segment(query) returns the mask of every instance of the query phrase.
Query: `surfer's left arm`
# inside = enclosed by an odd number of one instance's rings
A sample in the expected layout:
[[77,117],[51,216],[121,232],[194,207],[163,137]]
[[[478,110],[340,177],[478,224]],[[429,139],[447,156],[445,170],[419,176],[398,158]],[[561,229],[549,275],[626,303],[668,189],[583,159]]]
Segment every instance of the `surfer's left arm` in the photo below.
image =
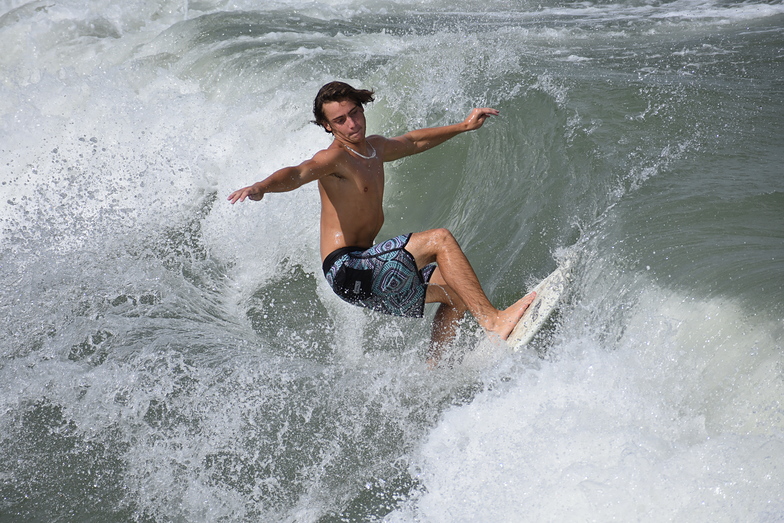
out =
[[408,132],[403,135],[385,140],[382,156],[383,161],[387,162],[408,156],[420,153],[439,145],[459,134],[481,128],[488,116],[494,116],[500,114],[497,110],[490,108],[475,108],[463,122],[445,126],[421,129]]

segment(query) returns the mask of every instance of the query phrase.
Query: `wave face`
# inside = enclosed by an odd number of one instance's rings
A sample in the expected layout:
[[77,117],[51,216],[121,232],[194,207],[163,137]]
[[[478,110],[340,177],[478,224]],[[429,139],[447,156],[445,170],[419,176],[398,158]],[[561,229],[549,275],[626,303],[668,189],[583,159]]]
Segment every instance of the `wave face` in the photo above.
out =
[[[475,1],[461,2],[274,1],[109,1],[0,2],[0,166],[0,314],[0,519],[94,521],[716,521],[779,521],[784,519],[784,262],[784,67],[784,6],[779,2],[674,1],[606,3]],[[576,259],[572,285],[562,310],[526,352],[511,354],[485,343],[475,322],[467,319],[443,370],[425,369],[430,322],[378,316],[340,302],[322,281],[318,251],[318,194],[315,186],[231,207],[225,196],[329,145],[329,136],[309,122],[312,99],[321,85],[335,78],[377,91],[367,111],[370,132],[393,136],[414,128],[460,122],[474,106],[494,106],[502,113],[483,127],[421,155],[388,164],[383,239],[407,232],[447,226],[462,244],[494,304],[508,306],[567,256]]]

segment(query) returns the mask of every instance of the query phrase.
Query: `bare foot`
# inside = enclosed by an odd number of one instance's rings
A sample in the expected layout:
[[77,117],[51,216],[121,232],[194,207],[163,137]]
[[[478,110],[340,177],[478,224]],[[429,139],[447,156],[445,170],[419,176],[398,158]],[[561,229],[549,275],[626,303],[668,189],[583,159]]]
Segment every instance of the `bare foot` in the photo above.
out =
[[498,317],[494,323],[493,327],[487,329],[488,334],[499,336],[502,340],[506,340],[527,309],[534,300],[536,296],[536,292],[531,292],[503,311],[499,311]]

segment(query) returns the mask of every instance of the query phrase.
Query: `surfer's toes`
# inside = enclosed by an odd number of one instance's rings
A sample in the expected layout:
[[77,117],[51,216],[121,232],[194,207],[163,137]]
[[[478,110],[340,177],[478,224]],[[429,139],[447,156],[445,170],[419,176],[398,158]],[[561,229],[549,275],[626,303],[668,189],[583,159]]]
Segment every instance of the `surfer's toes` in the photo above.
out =
[[509,309],[515,308],[514,314],[518,317],[515,318],[514,323],[516,325],[530,305],[532,304],[536,297],[536,292],[532,292],[522,298]]
[[520,302],[524,303],[525,307],[524,310],[528,308],[530,305],[535,299],[537,295],[537,293],[533,291],[532,292],[522,298],[521,298]]
[[491,331],[503,340],[507,339],[528,308],[534,300],[536,296],[536,292],[532,292],[519,300],[513,305],[501,312],[499,317],[498,328]]

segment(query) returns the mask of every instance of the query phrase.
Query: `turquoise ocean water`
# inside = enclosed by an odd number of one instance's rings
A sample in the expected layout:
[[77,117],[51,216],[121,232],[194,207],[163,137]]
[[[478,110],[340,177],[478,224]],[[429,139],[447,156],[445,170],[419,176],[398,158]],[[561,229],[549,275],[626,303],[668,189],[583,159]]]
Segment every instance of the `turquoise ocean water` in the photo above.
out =
[[[1,0],[0,19],[0,521],[506,522],[581,521],[775,522],[784,520],[784,7],[781,2],[699,0],[602,2],[300,0],[45,1]],[[528,350],[514,354],[485,343],[475,323],[466,320],[445,369],[425,369],[429,322],[382,317],[345,304],[331,294],[320,273],[316,186],[231,207],[227,194],[328,146],[330,137],[310,123],[312,98],[321,85],[335,78],[377,91],[377,101],[366,110],[370,131],[386,135],[459,121],[476,105],[502,111],[482,128],[417,157],[388,164],[384,238],[407,232],[447,226],[461,242],[493,302],[508,305],[567,257],[576,259],[573,282],[560,313]]]

